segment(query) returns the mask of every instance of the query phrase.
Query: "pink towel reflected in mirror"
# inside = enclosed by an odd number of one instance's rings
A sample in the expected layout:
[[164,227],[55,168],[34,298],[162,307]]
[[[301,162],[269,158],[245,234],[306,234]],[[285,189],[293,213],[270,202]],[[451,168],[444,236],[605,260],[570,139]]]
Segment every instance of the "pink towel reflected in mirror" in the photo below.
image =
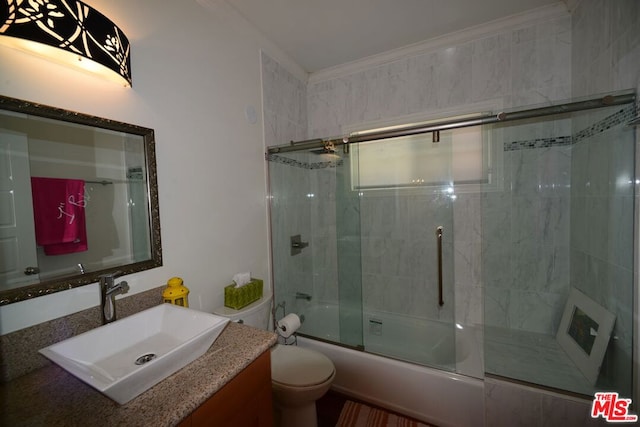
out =
[[84,251],[88,249],[86,228],[85,209],[86,205],[85,192],[85,185],[84,180],[37,177],[31,177],[35,229],[37,245],[42,246],[46,255],[58,255]]

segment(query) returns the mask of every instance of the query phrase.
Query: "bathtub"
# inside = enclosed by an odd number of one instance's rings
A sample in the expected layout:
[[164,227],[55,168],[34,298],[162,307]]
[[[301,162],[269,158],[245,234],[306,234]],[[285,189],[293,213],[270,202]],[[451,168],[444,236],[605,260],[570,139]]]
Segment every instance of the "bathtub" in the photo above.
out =
[[[336,375],[332,388],[339,392],[439,426],[484,426],[484,398],[481,332],[473,328],[456,325],[455,347],[452,342],[451,326],[435,321],[426,325],[409,317],[372,312],[363,314],[363,339],[366,351],[360,351],[302,336],[298,336],[298,345],[316,350],[328,356],[336,366]],[[299,333],[339,342],[339,319],[337,305],[326,304],[307,307],[298,311],[305,317]],[[436,369],[398,359],[420,361],[421,357],[443,369]],[[409,353],[407,343],[418,341],[422,344]],[[384,357],[374,353],[383,353],[392,357]],[[342,313],[344,319],[348,320],[349,314]],[[351,315],[359,317],[359,312]]]

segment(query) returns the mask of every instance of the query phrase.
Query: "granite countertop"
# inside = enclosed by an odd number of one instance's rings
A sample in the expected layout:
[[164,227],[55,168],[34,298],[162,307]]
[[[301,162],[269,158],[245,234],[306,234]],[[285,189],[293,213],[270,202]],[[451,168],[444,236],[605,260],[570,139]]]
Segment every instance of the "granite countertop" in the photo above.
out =
[[204,355],[124,405],[118,404],[56,365],[51,364],[0,386],[0,425],[15,426],[85,426],[92,425],[169,426],[177,424],[191,413],[276,342],[276,335],[270,332],[239,324],[230,322],[208,351]]

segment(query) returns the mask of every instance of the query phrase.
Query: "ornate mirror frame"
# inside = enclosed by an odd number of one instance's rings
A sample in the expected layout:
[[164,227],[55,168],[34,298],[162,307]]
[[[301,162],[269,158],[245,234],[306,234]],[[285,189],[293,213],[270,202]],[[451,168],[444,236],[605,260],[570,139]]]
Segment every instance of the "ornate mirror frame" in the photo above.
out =
[[154,130],[152,129],[102,118],[0,95],[0,110],[4,110],[50,119],[135,135],[142,136],[146,161],[147,205],[149,216],[149,230],[151,259],[107,268],[99,270],[45,280],[18,288],[0,291],[0,305],[5,305],[97,282],[100,276],[118,271],[125,275],[134,273],[162,266],[162,254],[158,196],[157,173]]

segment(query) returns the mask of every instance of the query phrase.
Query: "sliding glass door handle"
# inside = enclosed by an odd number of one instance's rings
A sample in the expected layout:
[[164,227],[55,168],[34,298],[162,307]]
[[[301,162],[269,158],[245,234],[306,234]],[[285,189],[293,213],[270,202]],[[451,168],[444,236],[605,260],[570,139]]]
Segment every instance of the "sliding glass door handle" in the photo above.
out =
[[439,225],[436,229],[437,249],[437,254],[438,276],[438,304],[441,308],[444,304],[443,295],[443,256],[442,249],[443,227]]

